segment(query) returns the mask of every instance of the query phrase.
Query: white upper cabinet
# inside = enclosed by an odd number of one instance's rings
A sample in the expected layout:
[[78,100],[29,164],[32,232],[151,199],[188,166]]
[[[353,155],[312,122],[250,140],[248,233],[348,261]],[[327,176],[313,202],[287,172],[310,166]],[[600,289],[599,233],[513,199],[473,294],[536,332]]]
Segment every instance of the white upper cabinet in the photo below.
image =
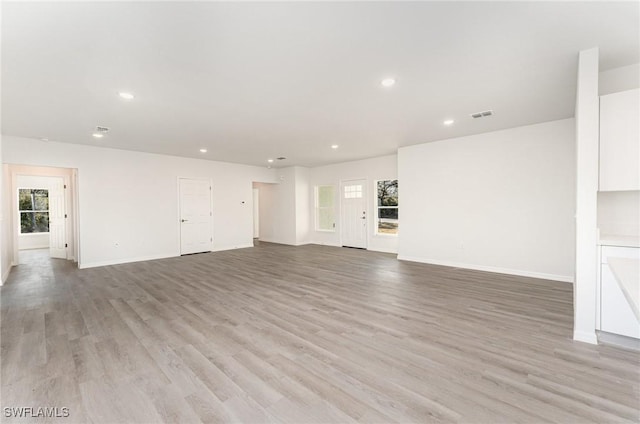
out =
[[608,191],[640,190],[640,89],[636,89],[607,95],[600,97],[600,146],[599,169],[599,191]]

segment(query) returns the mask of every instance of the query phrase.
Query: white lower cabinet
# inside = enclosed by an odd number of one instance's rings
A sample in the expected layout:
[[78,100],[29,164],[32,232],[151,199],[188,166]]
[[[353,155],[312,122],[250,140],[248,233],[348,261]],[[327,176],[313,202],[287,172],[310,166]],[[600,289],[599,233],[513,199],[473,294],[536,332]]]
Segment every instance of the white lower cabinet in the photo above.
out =
[[637,317],[619,282],[610,267],[609,260],[615,258],[640,259],[640,248],[632,247],[607,246],[602,245],[600,251],[600,265],[598,283],[599,288],[598,329],[605,332],[640,339],[640,322]]
[[605,332],[627,336],[629,337],[640,338],[640,325],[620,286],[612,272],[607,264],[601,264],[601,273],[600,277],[601,285],[601,314],[600,312],[601,324],[600,329]]

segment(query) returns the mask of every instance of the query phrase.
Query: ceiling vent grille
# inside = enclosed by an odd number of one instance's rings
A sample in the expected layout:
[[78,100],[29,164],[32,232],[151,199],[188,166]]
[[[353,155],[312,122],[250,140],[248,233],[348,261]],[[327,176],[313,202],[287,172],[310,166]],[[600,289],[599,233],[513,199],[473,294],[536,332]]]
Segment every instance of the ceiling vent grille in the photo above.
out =
[[488,111],[477,112],[479,113],[474,113],[470,115],[472,118],[476,119],[484,117],[492,116],[493,115],[493,111],[491,110],[486,110]]
[[285,157],[278,157],[275,159],[281,161],[279,160],[284,160],[287,158]]
[[109,131],[109,128],[107,127],[101,126],[97,126],[96,128],[96,132],[101,133],[105,133]]

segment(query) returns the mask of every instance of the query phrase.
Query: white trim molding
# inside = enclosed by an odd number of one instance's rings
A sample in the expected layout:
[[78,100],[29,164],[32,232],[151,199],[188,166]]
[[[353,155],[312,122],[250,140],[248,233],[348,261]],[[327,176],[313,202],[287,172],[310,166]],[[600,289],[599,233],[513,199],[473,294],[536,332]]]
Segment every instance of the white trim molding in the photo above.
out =
[[576,341],[582,342],[590,344],[597,345],[598,344],[598,340],[595,331],[592,332],[574,331],[573,335],[573,339]]
[[14,265],[12,264],[3,272],[2,277],[0,282],[0,286],[2,286],[6,281],[7,280]]
[[435,260],[403,255],[398,255],[398,260],[445,266],[456,268],[460,268],[481,271],[512,275],[563,282],[573,283],[575,277],[571,276],[543,273],[533,271],[521,270],[489,266],[461,263],[450,261]]
[[147,261],[170,258],[180,256],[173,253],[164,254],[145,256],[130,258],[125,258],[102,261],[86,263],[78,263],[78,269],[85,269],[106,266],[123,264],[137,262]]

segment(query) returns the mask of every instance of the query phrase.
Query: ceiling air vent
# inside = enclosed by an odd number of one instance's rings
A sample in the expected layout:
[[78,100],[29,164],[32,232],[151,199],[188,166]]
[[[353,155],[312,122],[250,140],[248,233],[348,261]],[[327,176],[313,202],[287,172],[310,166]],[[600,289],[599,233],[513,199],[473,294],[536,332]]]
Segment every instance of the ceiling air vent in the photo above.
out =
[[476,113],[471,114],[470,116],[475,119],[485,117],[491,116],[493,115],[493,111],[491,110],[486,110],[488,111],[484,111]]
[[287,158],[285,157],[277,157],[276,160],[284,160]]
[[97,126],[96,128],[96,132],[101,133],[105,133],[109,131],[109,128],[102,126]]

